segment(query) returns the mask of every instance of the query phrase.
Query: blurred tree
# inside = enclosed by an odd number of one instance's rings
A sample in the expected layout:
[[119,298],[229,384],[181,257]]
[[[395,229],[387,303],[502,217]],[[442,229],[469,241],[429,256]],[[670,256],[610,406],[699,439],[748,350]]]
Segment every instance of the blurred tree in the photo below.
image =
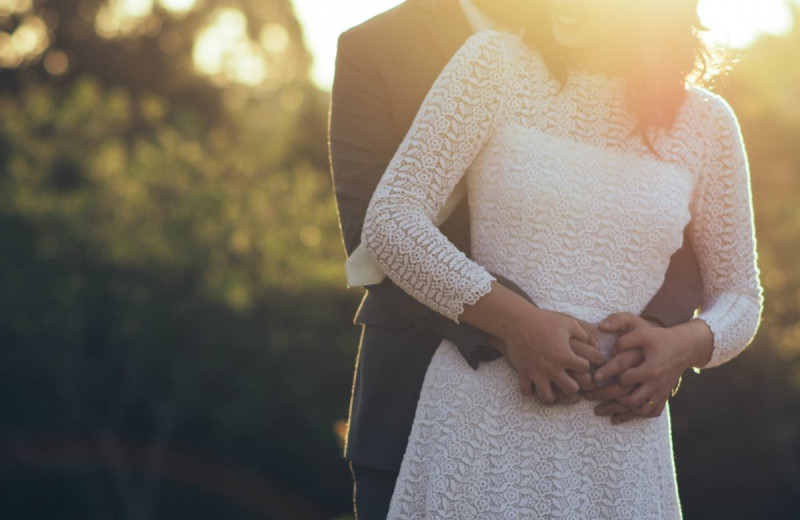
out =
[[[73,453],[77,462],[88,457],[112,476],[110,482],[68,474],[86,497],[58,513],[37,502],[20,505],[20,517],[85,517],[84,506],[94,518],[155,518],[170,498],[158,498],[165,477],[204,488],[269,518],[314,518],[320,515],[318,504],[346,506],[348,481],[332,426],[345,413],[355,342],[348,324],[354,297],[324,290],[342,281],[341,252],[325,147],[327,96],[308,82],[309,57],[289,0],[114,0],[0,1],[0,238],[5,247],[0,259],[0,357],[1,433],[21,464],[27,454],[45,467],[58,468],[60,453]],[[191,472],[174,450],[194,452]],[[241,480],[240,490],[225,483],[231,473]],[[23,491],[13,487],[0,503]],[[215,476],[215,464],[227,470]]]
[[[42,248],[52,255],[67,254],[65,240],[75,244],[73,250],[122,265],[193,269],[208,289],[237,307],[249,306],[255,294],[268,287],[339,281],[340,248],[320,238],[338,232],[327,174],[327,156],[324,149],[326,96],[314,90],[307,78],[309,58],[303,46],[300,29],[287,0],[183,3],[194,7],[180,14],[166,10],[170,3],[82,0],[33,3],[14,0],[19,11],[5,18],[17,29],[10,33],[13,40],[30,19],[42,20],[48,28],[48,42],[41,52],[1,72],[0,89],[8,93],[0,99],[4,115],[0,130],[10,153],[2,158],[7,175],[1,180],[10,211],[40,223]],[[63,234],[60,225],[71,225],[71,233]]]

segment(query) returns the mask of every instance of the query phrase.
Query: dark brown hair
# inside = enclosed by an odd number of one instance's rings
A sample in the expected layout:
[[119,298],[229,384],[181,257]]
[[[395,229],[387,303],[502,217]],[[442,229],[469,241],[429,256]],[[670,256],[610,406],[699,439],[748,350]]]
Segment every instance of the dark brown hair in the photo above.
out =
[[[619,56],[627,79],[629,100],[638,120],[637,130],[648,148],[654,152],[651,130],[662,128],[669,130],[673,125],[678,111],[686,96],[687,85],[707,84],[715,74],[723,72],[725,68],[722,54],[712,51],[699,36],[706,28],[701,24],[697,11],[698,0],[648,0],[633,2],[625,15],[631,18],[630,31],[620,36],[628,41],[620,47],[626,50]],[[521,16],[530,21],[526,26],[524,39],[528,45],[540,52],[551,73],[563,84],[567,75],[567,62],[565,49],[554,39],[548,0],[501,0],[487,1],[473,0],[481,9],[501,23],[517,27]],[[516,4],[518,10],[515,19],[512,4]]]

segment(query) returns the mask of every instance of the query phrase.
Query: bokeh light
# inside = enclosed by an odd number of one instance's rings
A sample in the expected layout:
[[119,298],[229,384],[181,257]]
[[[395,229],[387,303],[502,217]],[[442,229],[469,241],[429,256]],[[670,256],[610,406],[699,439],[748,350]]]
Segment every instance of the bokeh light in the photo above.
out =
[[268,77],[268,71],[264,48],[249,38],[247,31],[247,20],[241,10],[230,8],[221,8],[212,17],[212,21],[198,35],[194,45],[193,58],[198,71],[211,77],[219,82],[233,81],[252,86],[262,83]]
[[53,76],[62,76],[68,71],[69,65],[69,61],[67,56],[63,51],[55,49],[50,49],[44,56],[43,64],[46,71]]
[[196,0],[159,0],[159,4],[163,7],[168,11],[175,13],[185,13],[191,10],[196,4]]
[[0,0],[0,17],[15,14],[22,14],[28,12],[32,8],[33,4],[32,0]]
[[[48,47],[50,43],[48,28],[43,19],[35,15],[25,15],[12,32],[0,31],[0,67],[14,68],[38,58]],[[23,11],[12,10],[23,4],[7,5],[9,12],[19,13],[26,12],[30,5]]]

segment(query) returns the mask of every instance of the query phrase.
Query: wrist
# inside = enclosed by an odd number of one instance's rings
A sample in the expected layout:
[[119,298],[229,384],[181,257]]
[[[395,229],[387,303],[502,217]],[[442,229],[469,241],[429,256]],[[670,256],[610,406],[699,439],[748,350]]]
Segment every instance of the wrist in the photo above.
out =
[[713,334],[705,321],[701,319],[693,319],[688,322],[678,326],[682,328],[687,335],[690,348],[687,359],[687,368],[701,368],[705,366],[710,362],[713,350]]
[[666,328],[666,326],[664,322],[657,318],[653,316],[647,315],[643,315],[640,317],[652,325],[658,327],[662,328]]
[[508,319],[503,325],[500,333],[498,336],[506,345],[510,344],[515,345],[525,343],[530,335],[530,330],[531,324],[539,323],[544,316],[546,312],[540,309],[534,305],[525,303],[514,307],[514,310],[508,314]]

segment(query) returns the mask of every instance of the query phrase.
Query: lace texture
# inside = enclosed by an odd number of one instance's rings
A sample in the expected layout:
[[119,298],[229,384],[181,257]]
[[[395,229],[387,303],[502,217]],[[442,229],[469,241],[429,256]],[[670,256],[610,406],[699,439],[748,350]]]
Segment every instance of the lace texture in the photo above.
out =
[[[378,186],[367,211],[362,238],[366,250],[393,281],[424,304],[457,322],[465,304],[473,303],[490,290],[491,270],[514,280],[541,308],[558,310],[596,324],[611,312],[640,313],[662,284],[671,255],[682,244],[684,227],[691,221],[690,236],[700,264],[704,289],[703,306],[698,318],[705,320],[714,335],[713,367],[741,353],[757,331],[762,307],[747,160],[736,118],[723,99],[702,89],[691,89],[672,130],[655,136],[656,158],[634,131],[637,122],[628,104],[624,80],[572,70],[563,88],[549,73],[540,57],[514,35],[487,30],[469,38],[439,76]],[[389,519],[458,518],[673,519],[681,516],[674,474],[668,412],[657,419],[638,419],[617,427],[594,415],[591,403],[546,408],[520,395],[513,370],[501,359],[472,371],[449,340],[443,340],[429,366],[391,507]],[[431,222],[452,189],[465,174],[470,199],[472,260],[457,250]],[[616,337],[601,334],[600,347],[607,357]]]

